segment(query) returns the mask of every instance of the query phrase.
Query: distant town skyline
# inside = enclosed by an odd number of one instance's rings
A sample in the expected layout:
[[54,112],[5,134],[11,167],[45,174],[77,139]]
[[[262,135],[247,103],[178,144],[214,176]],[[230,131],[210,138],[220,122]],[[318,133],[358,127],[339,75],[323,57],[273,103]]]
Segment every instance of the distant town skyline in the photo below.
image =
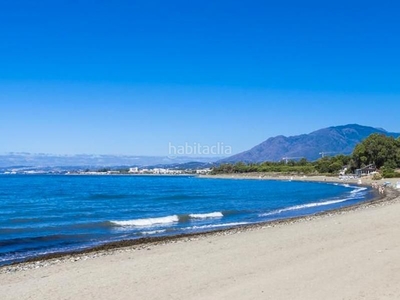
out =
[[77,3],[20,0],[0,3],[0,25],[3,30],[0,37],[0,153],[19,152],[62,154],[169,155],[169,146],[200,145],[211,147],[224,144],[234,153],[242,152],[275,135],[294,136],[327,127],[354,123],[399,132],[400,98],[400,32],[397,15],[400,4],[382,1],[375,6],[356,1],[323,3],[319,1],[285,2],[254,1],[240,2],[231,1],[205,2],[177,1],[118,1],[92,4],[88,1]]

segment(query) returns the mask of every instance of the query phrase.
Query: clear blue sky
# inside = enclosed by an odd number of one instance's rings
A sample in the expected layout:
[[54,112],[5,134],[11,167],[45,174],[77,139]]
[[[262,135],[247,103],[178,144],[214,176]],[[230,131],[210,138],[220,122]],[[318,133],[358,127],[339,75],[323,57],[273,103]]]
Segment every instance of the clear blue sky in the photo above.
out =
[[400,131],[400,5],[393,1],[377,1],[372,4],[367,1],[90,1],[14,1],[0,1],[0,4],[0,152],[36,152],[67,154],[84,153],[107,154],[167,155],[169,142],[179,146],[186,142],[213,145],[219,142],[231,146],[234,153],[246,150],[271,136],[307,133],[323,127],[353,123],[385,128],[390,131]]

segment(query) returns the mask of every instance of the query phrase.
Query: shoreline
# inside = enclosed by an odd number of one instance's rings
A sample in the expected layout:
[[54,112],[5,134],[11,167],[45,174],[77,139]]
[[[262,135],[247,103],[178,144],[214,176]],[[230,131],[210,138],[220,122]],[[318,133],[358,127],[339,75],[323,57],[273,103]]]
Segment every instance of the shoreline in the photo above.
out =
[[[348,183],[371,187],[371,184],[374,182],[383,184],[386,182],[390,182],[393,187],[398,182],[400,182],[400,178],[390,178],[377,180],[373,180],[371,176],[366,176],[359,178],[352,178],[348,177],[340,178],[336,176],[312,175],[305,176],[295,175],[283,175],[271,173],[236,173],[234,174],[229,174],[207,175],[199,175],[199,178],[210,179],[226,179],[239,180],[243,179],[254,180],[267,180],[290,181],[312,182],[329,183]],[[361,180],[361,183],[358,181]]]
[[159,300],[170,299],[181,300],[185,299],[200,300],[208,299],[237,300],[270,299],[278,300],[297,299],[301,300],[318,299],[334,300],[343,299],[361,300],[400,299],[400,272],[400,263],[398,256],[400,249],[400,201],[399,190],[387,189],[386,196],[341,209],[309,216],[241,227],[216,232],[180,237],[83,254],[70,255],[52,259],[4,267],[0,271],[0,296],[1,300],[28,299],[32,300],[83,299],[95,300],[122,299],[148,299]]
[[[118,252],[142,250],[157,246],[169,244],[173,243],[188,242],[192,240],[203,239],[213,236],[218,236],[229,235],[271,227],[275,227],[304,222],[308,222],[313,220],[342,214],[372,207],[387,205],[399,201],[400,195],[400,191],[390,187],[384,195],[380,195],[375,190],[375,197],[369,200],[353,205],[321,212],[309,215],[295,217],[262,222],[237,226],[229,228],[193,233],[156,237],[147,237],[136,239],[123,240],[115,242],[111,242],[83,249],[45,254],[30,258],[20,262],[16,262],[0,266],[0,274],[5,273],[10,273],[53,265],[73,261],[92,259],[99,257],[112,255]],[[233,178],[228,175],[224,176],[203,176],[199,178],[232,179],[283,180],[287,180],[287,178],[275,177],[236,176]],[[308,176],[307,180],[301,180],[308,182],[331,183],[344,183],[357,184],[356,182],[336,180],[324,181],[319,176],[312,181]],[[364,183],[359,186],[372,187]]]

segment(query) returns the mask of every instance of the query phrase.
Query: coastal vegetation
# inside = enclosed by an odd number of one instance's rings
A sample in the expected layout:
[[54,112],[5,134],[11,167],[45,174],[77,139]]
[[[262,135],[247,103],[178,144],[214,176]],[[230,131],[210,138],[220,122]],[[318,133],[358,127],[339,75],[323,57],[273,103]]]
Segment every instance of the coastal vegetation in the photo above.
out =
[[400,177],[400,173],[395,171],[400,167],[400,138],[395,138],[381,134],[373,134],[358,144],[351,155],[347,155],[325,156],[315,161],[309,161],[304,158],[297,160],[287,160],[283,159],[278,162],[246,163],[240,162],[233,164],[228,163],[217,166],[212,169],[212,174],[250,173],[256,172],[275,173],[306,175],[323,175],[354,174],[359,170],[371,165],[375,166],[379,171],[380,175],[385,178],[396,177]]
[[394,171],[400,167],[400,138],[395,139],[395,138],[379,134],[373,134],[355,147],[352,156],[352,161],[355,166],[362,167],[366,165],[373,164],[379,169],[382,176],[386,178],[395,177],[400,177],[398,173]]

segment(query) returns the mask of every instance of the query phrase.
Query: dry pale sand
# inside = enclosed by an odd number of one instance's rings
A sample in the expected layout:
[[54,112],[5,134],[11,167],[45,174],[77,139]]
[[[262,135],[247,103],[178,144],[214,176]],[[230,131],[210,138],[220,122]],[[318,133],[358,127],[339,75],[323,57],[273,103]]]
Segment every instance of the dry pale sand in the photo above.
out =
[[345,177],[341,179],[335,176],[310,176],[288,175],[280,175],[268,173],[244,173],[242,174],[231,174],[209,175],[201,175],[200,177],[204,178],[225,179],[245,179],[268,180],[284,180],[314,182],[330,182],[347,183],[369,185],[373,182],[377,183],[381,185],[390,182],[394,188],[399,181],[400,183],[400,178],[393,178],[377,180],[373,180],[372,176],[368,176],[360,178],[353,178]]
[[186,242],[169,243],[152,247],[148,250],[129,251],[82,261],[62,263],[42,268],[0,275],[0,299],[171,299],[324,299],[400,299],[400,201],[398,197],[393,203],[285,225],[261,228],[230,235],[212,235]]

